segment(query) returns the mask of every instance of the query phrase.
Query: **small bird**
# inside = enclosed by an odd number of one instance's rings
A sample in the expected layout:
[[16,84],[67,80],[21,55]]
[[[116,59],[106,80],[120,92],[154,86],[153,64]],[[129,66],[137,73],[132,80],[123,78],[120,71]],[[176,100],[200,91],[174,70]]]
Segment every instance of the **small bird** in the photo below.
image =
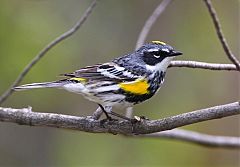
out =
[[14,88],[14,90],[24,90],[36,88],[62,88],[68,91],[83,95],[85,98],[98,104],[108,119],[112,118],[108,115],[113,115],[128,120],[130,119],[112,111],[112,107],[122,107],[127,108],[145,101],[153,96],[158,91],[162,84],[163,84],[167,68],[173,58],[179,55],[182,55],[182,53],[173,49],[170,45],[160,41],[152,41],[149,43],[145,44],[132,53],[124,55],[106,63],[87,66],[71,73],[62,74],[66,78],[61,80],[50,82],[26,84]]

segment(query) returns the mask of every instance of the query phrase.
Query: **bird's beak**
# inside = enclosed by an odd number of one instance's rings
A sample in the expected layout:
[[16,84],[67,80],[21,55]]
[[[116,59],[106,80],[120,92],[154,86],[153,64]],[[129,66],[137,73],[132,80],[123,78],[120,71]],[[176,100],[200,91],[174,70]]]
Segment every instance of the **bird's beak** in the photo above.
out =
[[184,53],[177,51],[174,50],[170,52],[172,53],[169,54],[169,57],[182,55]]

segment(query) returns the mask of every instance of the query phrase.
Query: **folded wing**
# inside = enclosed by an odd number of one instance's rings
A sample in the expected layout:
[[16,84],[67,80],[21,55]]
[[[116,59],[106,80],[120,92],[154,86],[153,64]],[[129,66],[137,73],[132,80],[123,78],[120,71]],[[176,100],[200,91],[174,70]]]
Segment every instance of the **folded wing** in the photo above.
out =
[[141,76],[135,75],[125,69],[126,68],[121,67],[114,63],[106,63],[102,64],[97,64],[92,66],[88,66],[84,68],[82,68],[72,73],[63,74],[63,75],[79,81],[82,80],[86,80],[94,82],[103,81],[110,81],[118,83],[122,82],[133,81]]

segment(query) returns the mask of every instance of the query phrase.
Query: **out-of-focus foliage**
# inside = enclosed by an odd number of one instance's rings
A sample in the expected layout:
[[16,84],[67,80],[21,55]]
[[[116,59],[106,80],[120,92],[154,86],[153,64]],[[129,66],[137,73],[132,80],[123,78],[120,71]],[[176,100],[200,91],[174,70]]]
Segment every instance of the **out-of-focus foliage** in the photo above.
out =
[[[198,167],[209,166],[234,167],[239,165],[239,152],[235,150],[215,149],[202,147],[172,140],[128,138],[117,135],[101,134],[94,134],[58,129],[29,127],[0,122],[0,166],[121,166],[167,166]],[[133,50],[139,33],[145,21],[159,3],[157,0],[134,0],[130,1],[102,0],[84,25],[76,34],[53,49],[30,71],[22,83],[48,81],[59,79],[58,74],[72,71],[84,66],[106,61],[127,53]],[[1,0],[0,5],[0,72],[1,76],[0,83],[0,92],[4,92],[33,57],[51,40],[72,26],[84,11],[90,2],[86,0],[20,0]],[[211,71],[195,69],[172,68],[168,71],[165,83],[157,95],[149,101],[135,107],[135,115],[145,115],[152,119],[156,119],[193,110],[235,101],[239,99],[239,76],[238,72]],[[200,0],[177,0],[172,2],[160,17],[149,35],[147,40],[164,40],[185,54],[179,59],[213,62],[229,62],[218,40],[211,20],[204,3]],[[97,105],[87,101],[80,96],[62,90],[48,89],[42,89],[15,93],[5,102],[4,106],[20,108],[30,106],[36,111],[78,115],[82,116],[91,114],[95,109]],[[213,4],[218,12],[224,33],[230,46],[235,54],[239,56],[238,47],[238,20],[239,0],[214,0]],[[220,135],[239,135],[238,116],[196,124],[185,128],[206,133]]]

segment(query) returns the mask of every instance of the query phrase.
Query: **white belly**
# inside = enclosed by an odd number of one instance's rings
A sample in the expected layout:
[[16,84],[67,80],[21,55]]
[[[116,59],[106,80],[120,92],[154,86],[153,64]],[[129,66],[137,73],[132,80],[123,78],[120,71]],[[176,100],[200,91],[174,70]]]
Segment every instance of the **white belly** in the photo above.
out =
[[[125,96],[121,94],[112,93],[120,88],[118,86],[117,84],[113,85],[105,86],[101,86],[93,84],[86,85],[81,83],[71,83],[63,86],[64,89],[68,91],[83,95],[83,97],[84,97],[89,100],[100,104],[104,106],[111,106],[119,108],[124,108],[132,106],[132,104],[125,101]],[[107,84],[105,83],[104,83],[105,85]]]

